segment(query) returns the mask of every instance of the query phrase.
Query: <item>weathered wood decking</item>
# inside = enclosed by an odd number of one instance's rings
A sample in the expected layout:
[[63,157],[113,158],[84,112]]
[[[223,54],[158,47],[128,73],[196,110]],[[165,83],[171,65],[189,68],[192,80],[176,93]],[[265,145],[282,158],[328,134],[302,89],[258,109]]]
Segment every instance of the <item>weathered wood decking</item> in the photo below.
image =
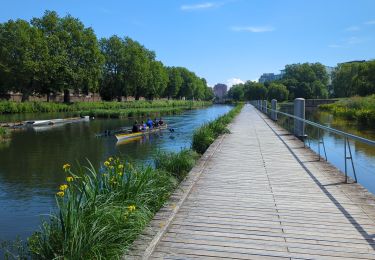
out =
[[126,259],[148,258],[153,259],[315,259],[375,259],[375,198],[358,184],[343,184],[344,177],[337,169],[325,162],[317,160],[317,155],[302,146],[303,144],[250,106],[246,106],[230,127],[232,133],[224,136],[215,142],[178,191],[172,197],[172,201],[157,214],[148,229],[134,244]]

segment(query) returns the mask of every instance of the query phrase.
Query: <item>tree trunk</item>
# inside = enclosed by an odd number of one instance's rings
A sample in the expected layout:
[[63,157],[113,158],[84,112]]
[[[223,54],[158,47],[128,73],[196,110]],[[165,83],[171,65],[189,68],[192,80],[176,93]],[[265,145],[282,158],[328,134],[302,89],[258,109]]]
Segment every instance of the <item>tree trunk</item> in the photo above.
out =
[[65,91],[64,89],[64,103],[70,103],[70,92],[67,88]]
[[24,102],[29,101],[29,92],[28,91],[24,91],[22,94],[22,97],[21,102]]
[[48,93],[46,94],[47,98],[47,102],[50,102],[50,93]]
[[122,102],[122,96],[118,96],[117,99],[118,102]]

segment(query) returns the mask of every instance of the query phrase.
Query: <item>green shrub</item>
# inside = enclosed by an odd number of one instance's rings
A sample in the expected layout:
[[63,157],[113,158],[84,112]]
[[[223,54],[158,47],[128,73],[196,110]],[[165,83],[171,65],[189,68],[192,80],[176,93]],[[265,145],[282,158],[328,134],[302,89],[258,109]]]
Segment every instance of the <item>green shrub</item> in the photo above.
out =
[[178,181],[182,181],[186,177],[187,173],[191,170],[195,163],[198,157],[198,154],[191,150],[185,150],[181,151],[178,153],[159,152],[155,159],[155,167],[160,170],[165,171],[169,173],[175,177]]

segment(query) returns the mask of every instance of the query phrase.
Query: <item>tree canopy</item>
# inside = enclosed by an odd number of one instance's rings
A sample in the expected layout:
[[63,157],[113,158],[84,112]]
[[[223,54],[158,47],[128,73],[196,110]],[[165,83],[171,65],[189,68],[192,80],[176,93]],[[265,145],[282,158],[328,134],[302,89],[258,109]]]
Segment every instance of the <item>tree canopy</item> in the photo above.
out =
[[77,93],[99,92],[104,100],[120,100],[124,97],[132,96],[136,99],[143,97],[150,99],[165,97],[172,98],[201,99],[212,99],[212,91],[207,85],[206,81],[184,67],[165,67],[161,61],[156,60],[156,54],[138,42],[128,37],[120,37],[115,35],[98,40],[92,28],[86,27],[80,20],[69,15],[61,18],[55,11],[46,11],[41,18],[33,18],[30,22],[23,20],[10,20],[4,23],[0,23],[0,98],[6,97],[10,91],[22,93],[23,101],[27,100],[30,95],[35,94],[47,95],[47,100],[50,94],[64,93],[64,101],[69,102],[70,91]]

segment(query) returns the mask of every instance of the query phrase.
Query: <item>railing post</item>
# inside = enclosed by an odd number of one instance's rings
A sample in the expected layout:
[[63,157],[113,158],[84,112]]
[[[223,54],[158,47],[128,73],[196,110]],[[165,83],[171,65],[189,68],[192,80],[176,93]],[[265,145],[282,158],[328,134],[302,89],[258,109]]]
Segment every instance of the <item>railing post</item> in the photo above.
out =
[[276,113],[277,107],[277,101],[276,99],[272,99],[271,102],[271,110],[272,108],[271,114],[271,118],[273,121],[277,121],[277,111]]
[[267,113],[267,100],[263,100],[263,111],[266,115]]
[[[305,99],[301,98],[296,98],[294,101],[294,116],[304,119],[305,119]],[[305,124],[303,121],[296,119],[294,119],[294,134],[299,138],[303,138],[305,135]]]
[[258,100],[259,104],[259,110],[262,111],[263,111],[263,108],[261,100]]

